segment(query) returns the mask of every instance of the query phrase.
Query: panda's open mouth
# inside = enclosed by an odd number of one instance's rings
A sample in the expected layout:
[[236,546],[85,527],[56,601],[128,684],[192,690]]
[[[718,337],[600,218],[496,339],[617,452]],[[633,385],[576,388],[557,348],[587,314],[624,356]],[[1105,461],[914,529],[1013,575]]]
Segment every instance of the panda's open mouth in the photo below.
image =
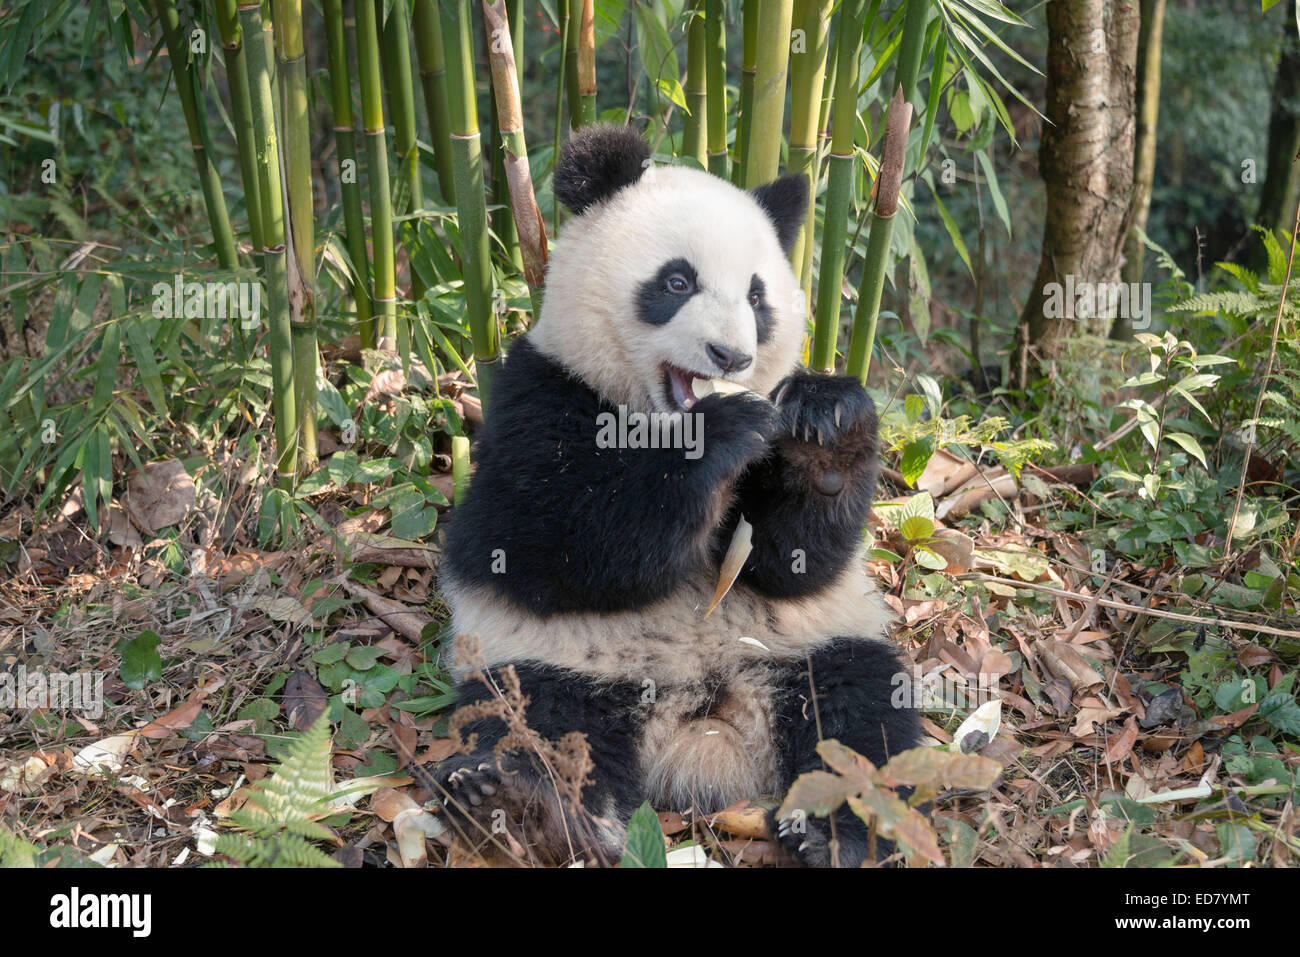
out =
[[696,374],[665,363],[664,368],[665,390],[677,407],[684,411],[691,409],[697,400],[696,383],[705,383],[709,381],[709,377]]

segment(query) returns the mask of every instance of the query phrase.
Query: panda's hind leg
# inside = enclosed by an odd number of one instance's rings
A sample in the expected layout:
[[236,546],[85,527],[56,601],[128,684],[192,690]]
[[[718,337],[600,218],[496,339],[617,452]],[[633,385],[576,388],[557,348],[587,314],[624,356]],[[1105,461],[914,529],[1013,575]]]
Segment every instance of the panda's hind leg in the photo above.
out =
[[[513,666],[524,699],[523,720],[528,730],[553,746],[573,732],[582,733],[591,763],[579,803],[571,800],[557,777],[572,771],[579,753],[561,744],[546,761],[495,713],[474,718],[461,729],[464,739],[475,738],[471,753],[454,755],[429,772],[419,773],[425,788],[440,801],[451,830],[472,847],[551,865],[593,855],[598,862],[616,860],[622,847],[627,819],[643,798],[635,773],[640,709],[640,688],[613,683],[600,683],[560,668],[521,662]],[[495,696],[480,678],[470,678],[458,688],[458,706],[483,705]],[[504,688],[500,669],[493,669],[493,684]]]
[[[921,735],[918,715],[911,707],[894,707],[891,701],[903,666],[895,650],[884,641],[859,638],[837,638],[785,670],[776,696],[774,729],[782,796],[799,775],[824,767],[815,747],[821,739],[836,739],[880,767],[894,754],[916,745]],[[813,817],[778,820],[774,809],[768,820],[786,862],[811,866],[859,866],[870,854],[867,826],[845,806],[834,815],[834,838],[839,847],[833,848],[830,818]],[[888,842],[877,841],[877,855],[888,851]]]

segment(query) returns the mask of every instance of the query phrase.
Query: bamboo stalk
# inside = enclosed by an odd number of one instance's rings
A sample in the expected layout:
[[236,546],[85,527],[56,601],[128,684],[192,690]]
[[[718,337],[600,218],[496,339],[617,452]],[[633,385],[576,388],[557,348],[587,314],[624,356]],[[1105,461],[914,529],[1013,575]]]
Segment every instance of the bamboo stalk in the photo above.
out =
[[563,70],[570,127],[571,131],[578,129],[582,126],[582,108],[578,69],[581,8],[582,0],[557,0],[564,8],[564,16],[567,21],[566,27],[562,33],[564,44],[564,66]]
[[275,7],[275,35],[284,118],[283,157],[289,212],[289,244],[292,260],[288,266],[290,286],[290,314],[294,363],[295,403],[299,426],[299,470],[304,473],[314,467],[317,459],[316,414],[318,356],[315,305],[314,223],[312,167],[308,113],[308,91],[302,17],[302,0],[277,0]]
[[828,52],[828,30],[833,0],[796,0],[794,16],[797,27],[802,31],[802,44],[794,47],[791,54],[791,114],[789,140],[788,171],[803,173],[808,180],[808,204],[803,227],[796,238],[791,254],[791,262],[799,279],[806,304],[811,302],[811,271],[814,242],[821,104]]
[[864,269],[861,280],[847,369],[848,374],[857,376],[865,386],[869,370],[886,270],[888,266],[890,242],[906,156],[906,142],[912,114],[912,101],[920,68],[924,36],[930,13],[930,0],[907,0],[896,70],[896,87],[886,115],[881,164],[876,185],[876,205],[872,216]]
[[263,244],[255,139],[253,129],[251,97],[237,10],[237,0],[216,0],[216,17],[221,37],[232,109],[240,171],[248,217],[250,239],[256,261],[260,264]]
[[296,482],[298,430],[293,339],[289,298],[286,235],[275,105],[271,79],[273,58],[267,43],[253,41],[254,37],[263,35],[261,6],[256,0],[238,6],[241,27],[245,37],[253,122],[255,131],[264,241],[263,262],[268,307],[269,347],[276,442],[276,476],[278,485],[288,490]]
[[793,6],[793,0],[761,0],[758,13],[758,45],[751,120],[747,134],[744,185],[752,188],[775,180],[779,170]]
[[356,155],[355,128],[351,97],[351,81],[349,73],[343,0],[323,0],[327,38],[328,64],[336,146],[338,158],[347,247],[352,264],[351,291],[356,307],[361,341],[363,348],[375,348],[376,338],[369,297],[369,267],[360,190],[357,180],[358,167]]
[[691,15],[688,27],[688,59],[685,94],[687,106],[681,155],[695,159],[702,168],[707,167],[708,157],[706,134],[706,114],[708,107],[706,28],[704,10],[704,0],[692,0]]
[[826,195],[821,253],[821,270],[818,281],[811,369],[833,374],[841,304],[841,287],[844,273],[845,243],[849,218],[854,170],[854,134],[856,125],[860,54],[864,27],[866,0],[843,0],[836,36],[837,55],[833,104],[831,145],[828,160],[828,183]]
[[733,182],[742,188],[746,186],[746,159],[748,155],[757,64],[759,0],[742,0],[742,70],[741,74],[739,112],[735,137],[732,174]]
[[504,42],[513,25],[509,20],[505,0],[481,0],[490,53],[491,72],[497,112],[497,120],[503,141],[503,158],[514,222],[517,225],[525,280],[528,284],[534,316],[539,314],[548,255],[545,225],[536,201],[528,160],[517,71],[513,43]]
[[357,28],[356,33],[364,136],[366,140],[372,228],[373,268],[372,312],[379,320],[380,345],[391,348],[396,344],[397,332],[393,227],[379,57],[379,38],[374,3],[370,0],[358,0],[356,7]]
[[[395,216],[421,209],[423,205],[410,54],[409,19],[407,0],[391,0],[392,5],[382,27],[384,54],[382,65],[387,81],[387,88],[394,126],[394,144],[399,192],[394,207]],[[386,0],[375,0],[382,4]]]
[[905,98],[900,85],[890,103],[882,145],[882,157],[876,184],[876,205],[873,211],[846,372],[857,377],[865,386],[873,347],[891,240],[905,160],[907,133],[911,120],[912,106]]
[[418,62],[433,148],[439,188],[445,203],[451,206],[456,201],[450,142],[446,85],[446,73],[441,21],[434,0],[414,0],[414,30]]
[[728,172],[726,70],[726,44],[724,0],[705,0],[707,104],[707,166],[709,171],[722,178],[727,178]]
[[[553,161],[558,159],[562,146],[563,118],[563,105],[567,87],[566,52],[568,48],[570,31],[569,0],[557,0],[557,10],[560,20],[560,61],[557,73],[557,85],[554,114]],[[553,210],[553,230],[558,233],[561,217],[562,204],[556,201]]]
[[499,334],[491,300],[492,284],[480,138],[478,122],[469,0],[445,0],[440,7],[447,65],[449,115],[455,173],[462,277],[474,351],[480,400],[487,415],[493,380],[500,361]]
[[234,238],[218,172],[210,152],[210,138],[207,126],[206,111],[198,76],[188,58],[188,46],[180,33],[179,14],[174,0],[153,0],[164,36],[173,74],[185,118],[219,264],[226,269],[237,268],[238,262]]
[[581,12],[577,40],[576,78],[579,100],[579,123],[574,127],[594,124],[597,119],[596,97],[597,93],[597,82],[595,60],[594,0],[581,0]]
[[[489,96],[491,179],[492,205],[497,207],[490,215],[492,229],[514,268],[522,274],[524,268],[523,256],[513,214],[508,176],[506,172],[506,161],[497,88],[495,83],[489,83]],[[497,35],[490,28],[483,31],[490,65],[495,54],[494,45],[510,45],[514,64],[521,64],[522,32],[519,25],[522,21],[522,0],[512,0],[513,14],[506,8],[504,29]]]

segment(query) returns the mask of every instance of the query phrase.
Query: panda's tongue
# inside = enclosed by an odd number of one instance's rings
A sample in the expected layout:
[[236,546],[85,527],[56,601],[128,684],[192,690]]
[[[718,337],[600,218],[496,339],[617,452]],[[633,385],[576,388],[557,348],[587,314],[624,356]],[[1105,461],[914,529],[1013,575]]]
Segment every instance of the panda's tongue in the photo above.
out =
[[695,380],[701,378],[683,370],[670,365],[668,369],[668,375],[674,400],[682,409],[689,410],[697,400],[692,387]]

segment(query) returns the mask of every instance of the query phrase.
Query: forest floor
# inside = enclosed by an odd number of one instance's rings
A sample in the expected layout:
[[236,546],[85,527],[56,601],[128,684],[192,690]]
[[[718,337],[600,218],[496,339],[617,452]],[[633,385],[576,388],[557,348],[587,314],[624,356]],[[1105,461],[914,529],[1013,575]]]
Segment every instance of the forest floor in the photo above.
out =
[[[177,542],[213,541],[212,529],[252,501],[253,488],[234,474],[220,502],[196,495],[186,468],[174,461],[133,476],[107,542],[87,536],[76,500],[38,528],[19,510],[0,520],[0,558],[12,573],[0,586],[0,660],[10,672],[93,675],[102,680],[102,711],[0,704],[0,819],[21,838],[73,859],[123,866],[177,866],[203,861],[213,835],[283,755],[285,742],[328,709],[336,725],[331,771],[338,783],[365,779],[325,820],[342,863],[473,866],[483,859],[445,833],[414,851],[394,833],[396,811],[425,801],[409,772],[450,755],[448,684],[436,658],[444,609],[435,592],[439,548],[381,534],[389,515],[340,489],[323,494],[312,504],[330,533],[305,525],[305,544],[290,551],[261,551],[246,545],[145,553],[139,535],[174,526]],[[1173,571],[1117,565],[1099,577],[1081,540],[1034,523],[1043,503],[1021,490],[1008,495],[1011,521],[956,531],[938,521],[944,588],[916,598],[909,564],[874,559],[869,564],[900,621],[893,637],[931,693],[922,723],[932,742],[946,745],[986,690],[962,685],[990,675],[1001,702],[1000,727],[978,750],[1002,769],[989,791],[949,789],[935,799],[931,821],[945,860],[954,865],[1232,864],[1251,859],[1293,866],[1300,855],[1294,809],[1286,796],[1300,753],[1260,735],[1260,700],[1199,706],[1191,658],[1202,651],[1280,680],[1300,636],[1284,627],[1266,641],[1241,638],[1241,629],[1178,619]],[[711,817],[657,808],[676,860],[750,866],[775,860],[758,801]],[[895,531],[876,522],[877,546],[907,552]],[[951,475],[926,475],[943,512]],[[1038,495],[1068,491],[1040,480]]]

